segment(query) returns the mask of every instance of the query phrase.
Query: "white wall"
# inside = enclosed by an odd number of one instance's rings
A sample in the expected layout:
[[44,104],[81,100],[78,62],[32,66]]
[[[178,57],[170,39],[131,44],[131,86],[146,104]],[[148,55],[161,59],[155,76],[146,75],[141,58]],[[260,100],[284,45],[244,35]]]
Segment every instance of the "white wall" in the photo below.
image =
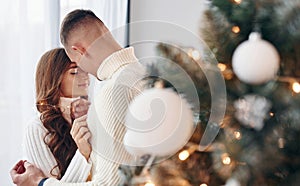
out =
[[[199,24],[201,24],[201,19],[206,0],[131,0],[130,12],[131,12],[130,19],[131,23],[137,25],[131,25],[130,34],[130,43],[135,43],[135,42],[148,39],[148,36],[152,34],[153,27],[157,27],[158,26],[162,27],[167,26],[163,29],[159,29],[161,32],[155,34],[154,38],[157,38],[162,41],[170,41],[180,44],[178,45],[190,46],[189,41],[185,41],[186,35],[191,34],[199,35]],[[148,55],[155,55],[154,48],[154,44],[147,44],[143,43],[145,44],[139,46],[135,46],[137,56],[140,57]],[[156,21],[167,22],[175,25],[171,26],[165,25],[168,23],[159,23],[141,24],[136,22],[144,21],[147,20],[154,20]],[[186,34],[180,35],[173,34],[174,32],[173,28],[186,29]]]

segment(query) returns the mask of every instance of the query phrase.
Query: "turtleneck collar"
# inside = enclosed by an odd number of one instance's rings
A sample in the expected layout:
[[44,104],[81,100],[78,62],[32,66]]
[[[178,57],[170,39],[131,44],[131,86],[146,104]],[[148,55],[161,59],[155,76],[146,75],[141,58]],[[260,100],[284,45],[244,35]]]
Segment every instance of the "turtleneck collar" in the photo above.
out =
[[74,98],[60,97],[59,106],[60,109],[62,113],[62,115],[69,124],[72,124],[71,111],[71,103],[76,100],[80,99],[80,97]]
[[112,75],[121,67],[127,64],[137,62],[138,60],[135,55],[134,52],[134,48],[132,47],[128,47],[115,52],[109,56],[104,60],[100,66],[97,71],[97,77],[101,80],[105,80],[111,78]]

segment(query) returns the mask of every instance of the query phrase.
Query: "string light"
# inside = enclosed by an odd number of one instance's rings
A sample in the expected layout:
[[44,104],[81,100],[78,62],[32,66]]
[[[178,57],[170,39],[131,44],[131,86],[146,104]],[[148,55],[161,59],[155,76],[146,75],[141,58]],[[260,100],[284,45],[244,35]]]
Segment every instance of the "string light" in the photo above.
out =
[[196,61],[200,59],[200,55],[199,51],[195,50],[194,49],[191,53],[191,57]]
[[219,63],[218,62],[218,67],[222,73],[225,79],[228,80],[232,79],[233,78],[233,74],[231,70],[225,65],[227,64]]
[[182,150],[184,151],[180,152],[178,156],[181,161],[183,161],[187,159],[190,155],[189,151],[187,150]]
[[272,118],[274,115],[274,114],[275,113],[271,112],[269,113]]
[[282,149],[283,147],[284,149],[285,144],[285,140],[283,138],[279,138],[278,141],[278,147]]
[[149,181],[147,183],[146,182],[144,186],[155,186],[155,184],[153,182]]
[[188,53],[188,55],[196,61],[200,59],[200,52],[198,50],[190,49],[189,49],[187,53]]
[[235,131],[234,134],[235,138],[238,140],[242,139],[241,138],[241,133],[239,131]]
[[231,159],[228,155],[227,153],[226,153],[222,155],[222,160],[223,164],[228,165],[231,163]]
[[235,0],[233,1],[237,4],[239,4],[243,1],[241,0]]
[[227,66],[226,65],[222,63],[218,63],[218,67],[222,72],[226,70]]
[[240,32],[240,30],[239,26],[233,26],[232,28],[232,32],[236,34]]
[[292,86],[293,91],[296,93],[300,93],[300,84],[298,82],[294,82]]

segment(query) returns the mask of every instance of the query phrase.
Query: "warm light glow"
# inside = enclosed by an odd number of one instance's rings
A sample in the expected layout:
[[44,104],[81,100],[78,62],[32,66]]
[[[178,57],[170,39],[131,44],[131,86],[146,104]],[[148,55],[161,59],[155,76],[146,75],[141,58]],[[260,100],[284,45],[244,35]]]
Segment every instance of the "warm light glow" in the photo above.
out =
[[238,140],[242,139],[241,138],[241,133],[239,131],[235,131],[234,134],[235,138]]
[[227,68],[225,64],[221,63],[218,63],[218,67],[222,72],[226,70],[226,68]]
[[237,26],[233,26],[232,28],[232,32],[237,34],[238,33],[240,32],[240,28]]
[[294,82],[292,86],[293,91],[296,93],[300,93],[300,84],[298,82]]
[[223,74],[224,78],[227,80],[229,80],[233,78],[233,73],[230,69],[229,71]]
[[164,83],[161,81],[157,81],[154,83],[154,87],[157,88],[164,88]]
[[222,157],[222,160],[223,164],[228,165],[231,163],[231,158],[226,154],[225,153]]
[[274,113],[272,112],[270,112],[270,116],[273,117],[274,115]]
[[144,186],[155,186],[155,184],[151,182],[147,182]]
[[241,0],[235,0],[233,1],[237,4],[239,4],[243,1]]
[[180,152],[178,156],[181,161],[183,161],[187,159],[190,155],[189,151],[185,150],[181,151],[183,152]]
[[191,57],[196,61],[200,59],[200,55],[199,51],[195,50],[194,49],[191,53]]
[[209,186],[205,183],[201,183],[203,184],[200,184],[200,186]]
[[280,148],[284,148],[285,144],[285,142],[284,138],[279,138],[278,141],[278,147]]

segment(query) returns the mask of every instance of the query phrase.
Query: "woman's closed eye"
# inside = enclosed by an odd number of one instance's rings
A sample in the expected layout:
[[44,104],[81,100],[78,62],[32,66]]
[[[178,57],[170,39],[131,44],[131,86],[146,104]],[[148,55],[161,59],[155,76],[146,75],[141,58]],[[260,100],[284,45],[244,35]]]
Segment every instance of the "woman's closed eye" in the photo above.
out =
[[74,75],[78,74],[78,71],[71,71],[70,74]]
[[74,68],[72,68],[69,70],[70,74],[74,75],[78,74],[78,68],[76,67]]

